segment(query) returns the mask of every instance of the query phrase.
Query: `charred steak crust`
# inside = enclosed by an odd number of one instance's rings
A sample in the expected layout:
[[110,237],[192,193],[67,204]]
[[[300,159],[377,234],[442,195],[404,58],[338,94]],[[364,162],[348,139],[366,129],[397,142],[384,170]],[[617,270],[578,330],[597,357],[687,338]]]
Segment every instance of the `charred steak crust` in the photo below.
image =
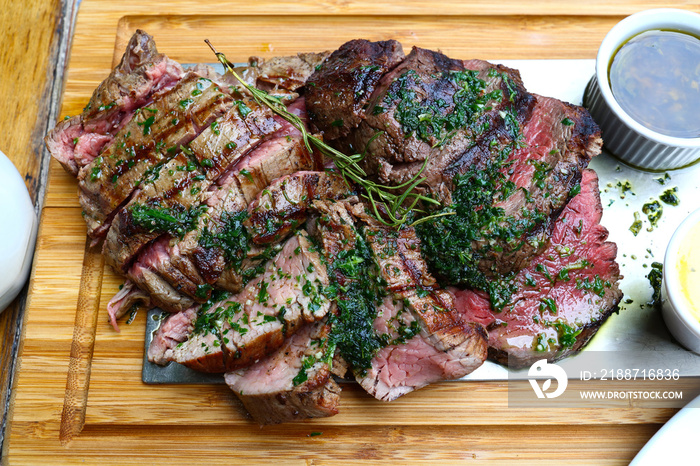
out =
[[305,95],[309,116],[316,129],[323,132],[324,138],[329,141],[348,135],[351,130],[356,127],[364,117],[365,106],[381,77],[405,57],[401,44],[394,40],[374,42],[359,39],[347,42],[331,54],[308,79],[305,88]]

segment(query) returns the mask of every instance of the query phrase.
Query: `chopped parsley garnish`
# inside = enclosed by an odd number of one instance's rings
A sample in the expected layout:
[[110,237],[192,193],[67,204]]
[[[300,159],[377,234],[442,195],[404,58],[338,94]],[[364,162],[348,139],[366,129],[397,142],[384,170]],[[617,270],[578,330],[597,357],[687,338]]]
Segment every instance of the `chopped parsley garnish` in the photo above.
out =
[[157,204],[147,205],[137,203],[128,208],[134,225],[150,232],[168,233],[181,238],[188,232],[196,228],[199,216],[206,210],[206,206],[202,205],[192,207],[188,209],[180,205],[170,208],[165,208],[161,207]]
[[225,258],[227,267],[239,268],[243,260],[245,259],[250,248],[250,236],[243,224],[248,217],[248,212],[245,210],[237,213],[224,212],[221,214],[220,221],[221,226],[214,231],[207,227],[204,228],[199,238],[199,245],[206,249],[218,248],[222,250]]

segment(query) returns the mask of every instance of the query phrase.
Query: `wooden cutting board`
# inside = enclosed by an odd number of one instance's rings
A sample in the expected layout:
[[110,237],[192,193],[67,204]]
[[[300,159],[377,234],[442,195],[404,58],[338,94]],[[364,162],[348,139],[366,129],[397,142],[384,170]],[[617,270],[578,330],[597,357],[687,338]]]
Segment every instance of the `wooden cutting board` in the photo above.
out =
[[[37,247],[12,408],[5,459],[11,464],[71,464],[79,462],[108,464],[241,463],[272,461],[311,464],[362,459],[387,463],[481,460],[566,460],[570,463],[627,463],[675,409],[642,409],[626,405],[608,409],[510,409],[504,382],[448,382],[435,384],[388,404],[374,400],[353,384],[344,384],[339,416],[261,429],[247,418],[239,402],[226,386],[146,385],[140,382],[146,312],[141,312],[117,334],[107,323],[106,304],[122,281],[104,266],[99,254],[86,248],[85,227],[77,200],[77,183],[53,161]],[[128,16],[119,20],[115,38],[104,33],[97,18],[80,17],[64,97],[64,114],[79,114],[93,90],[118,61],[131,34],[139,27],[154,35],[159,50],[182,63],[215,61],[203,41],[206,37],[232,61],[245,61],[251,54],[264,57],[331,49],[352,38],[399,39],[406,49],[413,45],[436,49],[458,58],[594,58],[601,39],[622,16],[467,16],[389,16],[305,14],[290,17],[280,10],[278,15],[216,15]]]

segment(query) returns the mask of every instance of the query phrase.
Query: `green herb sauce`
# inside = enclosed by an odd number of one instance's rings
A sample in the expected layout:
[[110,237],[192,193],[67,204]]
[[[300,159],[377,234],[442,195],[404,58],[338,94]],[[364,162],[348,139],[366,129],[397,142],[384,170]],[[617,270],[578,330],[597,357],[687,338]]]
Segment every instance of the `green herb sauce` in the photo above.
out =
[[200,215],[208,208],[204,205],[200,205],[189,208],[185,208],[179,205],[171,208],[163,208],[158,204],[146,205],[137,203],[132,205],[129,209],[133,224],[149,232],[168,233],[178,237],[183,238],[186,233],[195,229]]
[[220,219],[221,227],[218,232],[214,233],[207,227],[204,228],[199,238],[199,245],[206,249],[218,248],[223,251],[227,267],[239,268],[243,260],[245,259],[250,248],[250,236],[247,230],[243,224],[248,217],[248,211],[235,212],[237,213],[222,212]]

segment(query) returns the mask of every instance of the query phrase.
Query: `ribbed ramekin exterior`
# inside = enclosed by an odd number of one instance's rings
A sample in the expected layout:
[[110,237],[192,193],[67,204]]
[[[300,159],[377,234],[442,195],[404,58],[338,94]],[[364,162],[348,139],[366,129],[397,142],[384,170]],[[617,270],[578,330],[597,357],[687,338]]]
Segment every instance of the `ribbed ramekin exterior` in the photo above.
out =
[[659,170],[680,168],[690,164],[700,158],[700,149],[694,148],[669,146],[649,139],[641,135],[625,124],[619,116],[610,108],[602,94],[597,76],[594,75],[587,87],[584,102],[592,116],[601,128],[604,146],[607,150],[617,157],[633,166],[653,170]]

